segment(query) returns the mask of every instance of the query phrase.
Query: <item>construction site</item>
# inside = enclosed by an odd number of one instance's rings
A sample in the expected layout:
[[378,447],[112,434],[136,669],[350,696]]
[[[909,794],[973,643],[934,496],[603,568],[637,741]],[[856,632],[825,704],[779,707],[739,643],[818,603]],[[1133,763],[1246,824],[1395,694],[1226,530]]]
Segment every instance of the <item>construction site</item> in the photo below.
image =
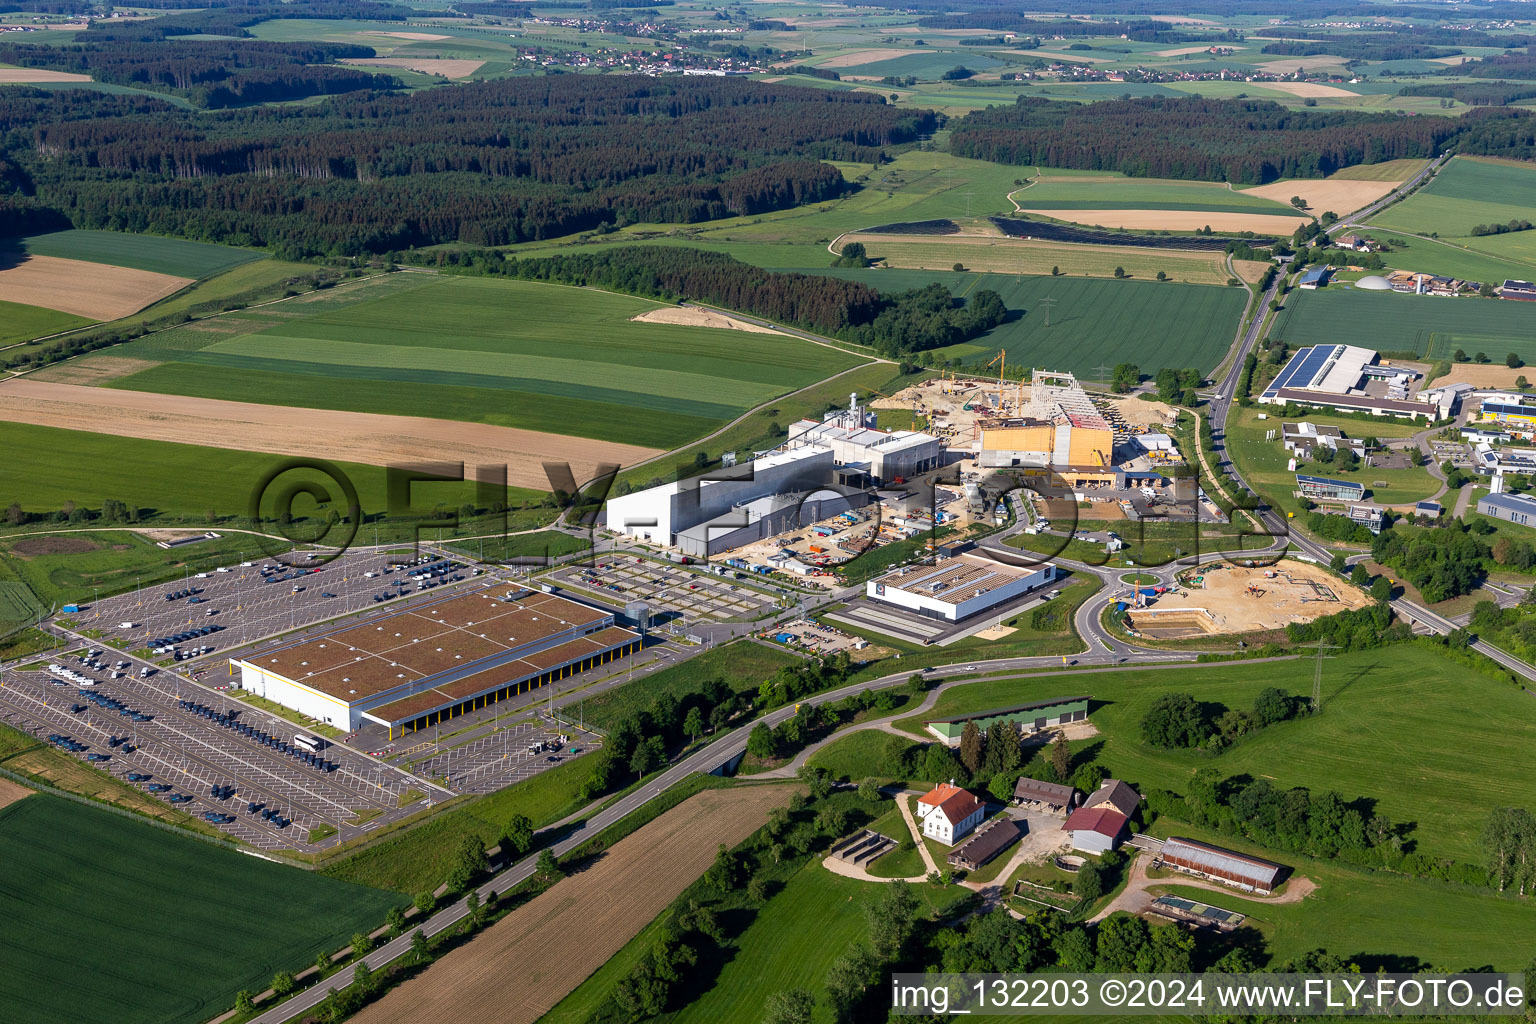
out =
[[1221,635],[1280,629],[1290,622],[1304,622],[1339,612],[1368,606],[1370,597],[1319,566],[1295,560],[1285,560],[1270,568],[1236,566],[1220,561],[1180,571],[1173,586],[1137,587],[1122,597],[1116,608],[1125,612],[1128,626],[1138,636],[1167,639],[1206,635]]

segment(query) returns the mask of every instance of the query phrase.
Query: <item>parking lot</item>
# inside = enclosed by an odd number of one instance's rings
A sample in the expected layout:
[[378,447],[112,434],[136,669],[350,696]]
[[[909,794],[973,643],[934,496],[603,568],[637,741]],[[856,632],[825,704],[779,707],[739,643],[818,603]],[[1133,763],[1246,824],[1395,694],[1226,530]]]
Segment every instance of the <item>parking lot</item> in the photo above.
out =
[[1473,462],[1471,446],[1463,443],[1435,440],[1431,442],[1433,460],[1437,463],[1451,462],[1454,468],[1472,468]]
[[522,721],[502,722],[445,740],[439,747],[427,741],[404,752],[398,763],[421,777],[443,779],[456,792],[487,793],[524,780],[577,756],[589,752],[599,744],[596,735],[579,733],[574,727],[558,726],[542,718],[531,717]]
[[[259,849],[322,849],[410,812],[428,795],[445,796],[399,770],[341,747],[326,745],[320,757],[335,768],[326,772],[253,737],[264,734],[291,747],[298,730],[292,723],[228,699],[222,699],[166,671],[141,679],[136,672],[112,679],[116,663],[109,649],[95,661],[106,668],[96,669],[75,656],[57,655],[50,662],[92,682],[86,684],[47,670],[5,673],[0,692],[0,719],[45,741],[54,734],[84,746],[71,752],[120,779],[142,788],[200,818],[211,812],[234,820],[213,822],[225,832]],[[183,701],[203,705],[233,723],[225,726],[189,708]],[[326,826],[338,831],[310,843],[310,830]],[[212,787],[232,787],[228,795],[214,796]]]
[[[845,651],[851,653],[869,648],[869,641],[859,636],[845,632],[824,623],[816,623],[806,619],[798,619],[778,629],[762,634],[764,638],[819,657],[829,656]],[[792,636],[793,640],[782,640],[776,639],[785,635]]]
[[[267,560],[231,566],[101,600],[67,617],[80,630],[123,649],[147,652],[150,641],[204,629],[212,632],[176,645],[185,656],[195,648],[197,656],[228,650],[260,638],[380,605],[408,596],[476,578],[482,572],[460,561],[442,562],[449,570],[428,579],[411,579],[421,566],[391,566],[386,551],[350,551],[315,571],[295,569]],[[154,655],[165,664],[174,663],[174,655]]]
[[772,596],[742,585],[733,578],[736,571],[720,566],[734,575],[730,578],[631,556],[613,556],[591,568],[573,567],[556,570],[551,576],[577,594],[587,593],[619,606],[630,601],[643,601],[649,604],[655,621],[664,623],[667,619],[680,616],[687,622],[753,619],[773,609],[776,602]]

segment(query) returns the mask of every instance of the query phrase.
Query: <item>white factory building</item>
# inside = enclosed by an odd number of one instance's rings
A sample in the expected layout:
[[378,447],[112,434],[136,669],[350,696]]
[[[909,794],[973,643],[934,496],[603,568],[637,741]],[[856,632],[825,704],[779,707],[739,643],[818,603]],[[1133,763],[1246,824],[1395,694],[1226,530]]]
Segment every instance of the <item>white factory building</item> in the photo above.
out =
[[821,421],[803,418],[791,425],[786,446],[791,451],[803,446],[825,447],[832,450],[836,466],[861,472],[876,486],[911,478],[942,466],[945,444],[938,438],[923,432],[902,430],[886,431],[874,428],[875,417],[858,406],[857,394],[851,394],[849,408],[831,412]]
[[1278,405],[1298,403],[1400,417],[1435,416],[1442,397],[1453,405],[1460,399],[1455,391],[1436,396],[1436,402],[1426,403],[1413,396],[1413,384],[1422,375],[1414,369],[1380,364],[1377,351],[1338,343],[1301,348],[1292,356],[1258,398],[1259,404]]
[[835,467],[833,449],[819,445],[805,445],[786,451],[771,453],[750,463],[608,499],[606,507],[606,527],[634,538],[670,546],[677,545],[678,535],[702,524],[732,514],[733,510],[764,498],[788,494],[815,492],[832,480]]
[[939,559],[935,563],[902,567],[866,582],[866,596],[870,599],[897,606],[922,615],[950,622],[958,622],[989,610],[1057,579],[1057,568],[1050,563],[1028,569],[1017,569],[979,557],[963,556]]

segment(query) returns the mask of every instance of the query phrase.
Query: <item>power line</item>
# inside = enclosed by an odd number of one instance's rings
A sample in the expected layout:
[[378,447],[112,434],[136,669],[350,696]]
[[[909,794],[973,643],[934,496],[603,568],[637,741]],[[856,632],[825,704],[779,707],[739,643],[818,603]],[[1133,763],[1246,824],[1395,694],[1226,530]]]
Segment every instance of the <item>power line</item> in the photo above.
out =
[[1058,300],[1054,298],[1046,298],[1039,301],[1039,305],[1044,308],[1045,318],[1045,327],[1050,328],[1050,309]]
[[1315,645],[1313,692],[1312,697],[1312,710],[1314,714],[1320,713],[1322,706],[1321,692],[1323,661],[1325,657],[1332,657],[1324,654],[1324,650],[1339,650],[1343,648],[1330,644],[1324,639],[1319,639]]

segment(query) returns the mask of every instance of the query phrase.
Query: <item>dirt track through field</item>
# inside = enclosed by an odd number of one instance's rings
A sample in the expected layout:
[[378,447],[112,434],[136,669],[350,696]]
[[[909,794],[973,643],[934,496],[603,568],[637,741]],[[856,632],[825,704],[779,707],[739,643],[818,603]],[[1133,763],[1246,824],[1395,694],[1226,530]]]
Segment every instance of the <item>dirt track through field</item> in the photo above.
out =
[[39,68],[0,68],[0,84],[10,84],[58,82],[88,82],[93,80],[87,75],[55,71]]
[[663,307],[629,318],[635,322],[656,323],[740,330],[751,333],[778,334],[782,332],[734,318],[703,308],[691,307]]
[[431,461],[461,461],[469,465],[507,464],[508,484],[542,491],[550,488],[541,466],[544,461],[569,462],[578,481],[589,479],[598,463],[616,462],[625,467],[662,453],[658,449],[522,429],[438,419],[308,409],[72,385],[23,378],[0,382],[0,420],[139,438],[377,465]]
[[1140,230],[1160,230],[1193,231],[1208,225],[1217,231],[1251,231],[1288,237],[1304,222],[1299,218],[1280,215],[1171,210],[1116,210],[1094,209],[1065,210],[1061,209],[1039,210],[1029,209],[1026,205],[1019,211],[1087,226],[1118,227]]
[[5,778],[0,778],[0,809],[33,794],[33,790]]
[[439,75],[451,79],[465,78],[477,71],[485,62],[481,60],[463,59],[388,57],[386,58],[357,58],[343,59],[340,63],[352,65],[403,69],[431,75]]
[[0,300],[51,309],[99,320],[110,320],[132,314],[192,283],[192,279],[97,263],[33,255],[0,272]]
[[418,1024],[423,1021],[475,1021],[479,1024],[531,1024],[553,1007],[645,927],[713,862],[718,844],[734,847],[764,823],[771,807],[787,804],[793,786],[755,786],[702,792],[622,840],[591,867],[559,883],[354,1017],[355,1024]]

